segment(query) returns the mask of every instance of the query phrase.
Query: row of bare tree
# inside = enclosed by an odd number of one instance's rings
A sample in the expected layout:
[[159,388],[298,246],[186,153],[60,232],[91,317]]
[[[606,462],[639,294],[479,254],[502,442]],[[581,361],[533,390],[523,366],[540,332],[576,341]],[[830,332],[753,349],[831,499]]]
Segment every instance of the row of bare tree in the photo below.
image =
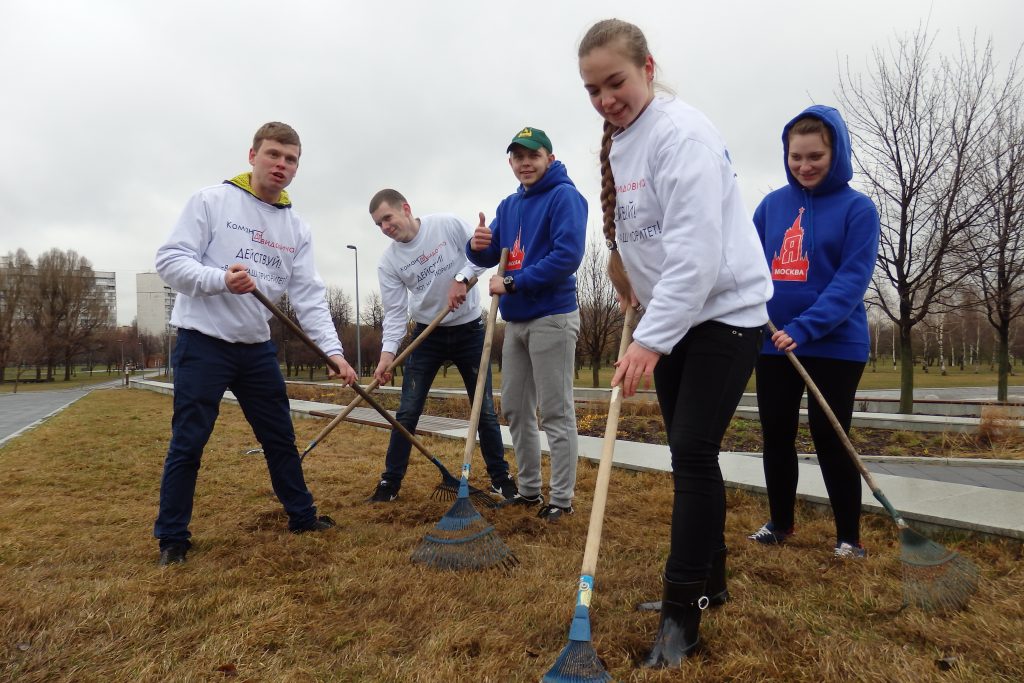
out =
[[45,379],[52,379],[56,367],[64,365],[65,379],[70,379],[74,359],[95,350],[98,337],[112,326],[111,312],[97,284],[90,262],[72,250],[64,251],[55,248],[39,256],[34,264],[22,248],[9,254],[0,268],[0,379],[7,368],[35,368],[38,380],[45,369]]
[[964,309],[981,312],[998,339],[998,399],[1006,400],[1011,330],[1024,310],[1022,270],[1024,266],[1024,123],[1022,89],[1018,58],[1000,66],[994,59],[992,42],[960,39],[956,54],[939,54],[926,26],[874,50],[867,74],[856,73],[848,64],[840,69],[838,99],[850,126],[860,185],[875,201],[881,217],[880,254],[868,301],[897,329],[901,372],[901,412],[912,411],[914,353],[912,332],[920,323],[941,327],[946,315]]

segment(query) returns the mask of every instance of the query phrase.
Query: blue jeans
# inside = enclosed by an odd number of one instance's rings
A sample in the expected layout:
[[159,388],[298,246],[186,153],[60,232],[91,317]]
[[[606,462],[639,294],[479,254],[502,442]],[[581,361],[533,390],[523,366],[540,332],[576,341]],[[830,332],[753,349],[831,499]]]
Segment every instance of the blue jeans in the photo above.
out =
[[[460,325],[436,328],[406,359],[404,367],[401,400],[395,419],[414,434],[433,381],[438,371],[447,360],[454,363],[462,378],[470,401],[473,402],[484,340],[484,324],[482,318]],[[507,479],[509,467],[504,457],[504,447],[494,407],[490,367],[488,367],[478,431],[482,454],[492,482],[498,483]],[[395,429],[391,434],[382,479],[399,485],[406,472],[412,445]],[[417,323],[413,336],[418,336],[427,326]]]
[[213,430],[224,391],[229,389],[233,392],[264,451],[273,489],[289,515],[289,528],[296,529],[311,525],[317,517],[312,495],[307,489],[297,451],[284,381],[277,362],[275,346],[270,341],[254,344],[230,343],[189,329],[179,329],[177,343],[171,357],[174,374],[174,409],[171,441],[165,461],[161,485],[159,511],[153,531],[162,548],[172,543],[189,543],[194,493],[203,450]]

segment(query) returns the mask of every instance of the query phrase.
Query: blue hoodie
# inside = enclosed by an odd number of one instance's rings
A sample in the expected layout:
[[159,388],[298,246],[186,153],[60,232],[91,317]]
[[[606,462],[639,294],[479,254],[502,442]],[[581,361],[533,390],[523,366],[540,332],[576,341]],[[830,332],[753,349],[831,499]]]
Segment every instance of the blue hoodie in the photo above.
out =
[[519,322],[577,310],[575,273],[581,264],[584,253],[588,210],[587,203],[568,176],[565,166],[557,159],[531,188],[519,187],[517,191],[501,202],[491,223],[492,241],[488,248],[477,252],[466,245],[467,259],[480,267],[493,267],[499,263],[501,249],[507,247],[510,253],[505,274],[514,276],[515,291],[500,298],[499,310],[506,321]]
[[[769,318],[797,343],[796,355],[865,362],[869,356],[869,336],[863,299],[876,263],[880,228],[877,210],[870,198],[848,186],[853,174],[851,143],[847,128],[838,111],[832,107],[813,105],[790,121],[783,129],[784,166],[789,185],[767,195],[755,210],[753,218],[772,274],[774,294],[768,303]],[[790,172],[788,164],[789,131],[795,121],[808,115],[822,120],[832,134],[832,164],[822,182],[812,190],[804,189]],[[768,338],[762,353],[781,355]]]

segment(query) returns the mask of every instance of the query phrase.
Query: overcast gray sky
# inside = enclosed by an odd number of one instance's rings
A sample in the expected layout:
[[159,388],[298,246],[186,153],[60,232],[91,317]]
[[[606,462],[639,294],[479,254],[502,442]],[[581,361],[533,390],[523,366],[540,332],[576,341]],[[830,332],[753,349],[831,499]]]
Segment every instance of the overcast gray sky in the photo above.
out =
[[153,271],[153,257],[191,192],[248,169],[247,153],[253,131],[268,119],[289,122],[302,136],[304,155],[290,191],[297,211],[313,226],[317,265],[325,281],[354,294],[353,252],[345,244],[359,247],[360,298],[377,288],[375,263],[387,242],[368,218],[367,202],[376,190],[392,186],[407,195],[415,213],[453,212],[475,222],[478,210],[490,219],[498,202],[517,187],[503,151],[517,130],[527,124],[544,129],[591,207],[591,234],[599,234],[597,153],[601,123],[581,87],[576,62],[576,45],[590,23],[615,15],[643,28],[665,84],[709,116],[726,138],[750,211],[766,192],[784,182],[779,135],[783,123],[811,103],[834,104],[839,61],[866,72],[871,50],[928,20],[940,51],[954,48],[959,34],[994,40],[997,57],[1004,65],[1020,46],[1024,4],[1018,0],[863,0],[853,3],[790,0],[729,2],[568,0],[347,2],[343,0],[241,1],[0,0],[0,51],[4,163],[0,164],[0,255],[21,247],[33,258],[53,247],[76,250],[100,270],[117,271],[119,323],[135,318],[135,273]]

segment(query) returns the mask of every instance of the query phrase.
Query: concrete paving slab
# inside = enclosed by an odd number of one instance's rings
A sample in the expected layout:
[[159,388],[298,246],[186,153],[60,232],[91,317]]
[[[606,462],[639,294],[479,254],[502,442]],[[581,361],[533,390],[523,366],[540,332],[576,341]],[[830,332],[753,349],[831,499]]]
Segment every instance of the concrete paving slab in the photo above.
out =
[[[872,468],[895,468],[899,466],[913,468],[916,476],[879,472],[873,475],[876,483],[912,526],[917,522],[938,528],[977,532],[1024,540],[1024,492],[960,483],[968,479],[978,483],[993,482],[1002,475],[1024,476],[1024,467],[1011,470],[1012,464],[1001,467],[935,464],[915,462],[904,465],[888,461],[871,463]],[[613,462],[618,467],[643,471],[671,471],[671,466],[668,446],[617,440]],[[727,486],[760,492],[765,491],[762,461],[758,455],[724,452],[719,458]],[[799,466],[798,498],[812,503],[827,504],[828,498],[816,460],[802,457]],[[601,457],[602,438],[580,436],[580,456],[595,461]],[[309,410],[338,411],[338,405],[293,400],[293,413],[308,415]],[[861,502],[866,510],[887,515],[865,484]],[[466,439],[466,428],[438,430],[438,435],[461,440]],[[169,385],[162,388],[152,386],[160,383],[139,381],[132,384],[141,388],[167,390]],[[511,436],[507,427],[502,427],[502,435],[506,448],[511,448]],[[542,451],[548,452],[547,440],[543,432],[540,436]],[[950,482],[939,480],[947,476],[958,481]]]

